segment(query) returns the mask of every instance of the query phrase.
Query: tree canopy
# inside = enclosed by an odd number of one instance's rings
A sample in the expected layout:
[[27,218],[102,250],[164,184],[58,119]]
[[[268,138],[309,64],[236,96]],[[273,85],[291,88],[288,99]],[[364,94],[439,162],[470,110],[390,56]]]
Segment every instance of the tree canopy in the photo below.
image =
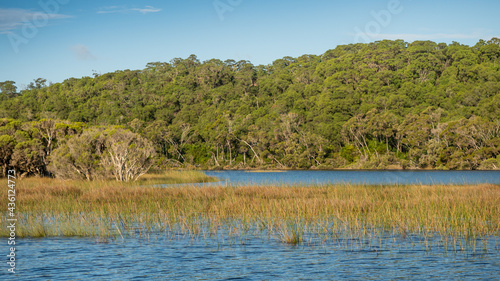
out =
[[[46,80],[41,78],[18,94],[12,80],[0,83],[0,118],[10,118],[0,122],[0,150],[12,150],[0,158],[3,165],[18,165],[30,173],[46,173],[48,169],[35,170],[27,168],[35,163],[49,164],[47,156],[62,142],[57,132],[52,139],[37,122],[55,120],[64,126],[83,128],[62,138],[80,137],[65,145],[89,138],[82,132],[97,127],[120,126],[142,136],[154,145],[157,166],[185,166],[211,168],[277,167],[283,168],[407,168],[476,169],[499,169],[500,161],[500,39],[494,38],[488,41],[481,40],[474,46],[417,41],[410,43],[399,40],[339,46],[320,55],[281,58],[268,65],[254,65],[248,61],[221,60],[213,59],[200,62],[194,54],[185,59],[176,58],[168,62],[149,62],[143,70],[126,70],[78,79],[70,78],[61,83],[46,85]],[[80,159],[86,164],[90,159]]]

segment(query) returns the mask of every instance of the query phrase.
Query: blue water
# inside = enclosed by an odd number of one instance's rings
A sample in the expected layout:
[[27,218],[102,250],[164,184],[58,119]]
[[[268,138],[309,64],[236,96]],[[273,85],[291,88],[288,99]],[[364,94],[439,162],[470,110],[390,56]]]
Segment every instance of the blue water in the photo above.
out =
[[[265,237],[251,235],[235,241],[221,241],[212,237],[200,237],[194,238],[175,234],[168,237],[152,233],[143,237],[128,236],[123,239],[119,237],[108,239],[59,237],[38,239],[26,238],[16,240],[16,275],[8,274],[6,262],[0,270],[0,280],[222,280],[391,280],[398,279],[427,280],[500,280],[500,237],[493,237],[477,243],[479,248],[474,251],[440,247],[426,248],[421,237],[405,238],[387,236],[371,241],[375,245],[359,248],[357,242],[345,236],[334,242],[324,242],[317,238],[312,244],[307,240],[297,246],[287,245],[274,236]],[[205,171],[207,175],[216,176],[221,180],[214,185],[282,184],[286,185],[301,184],[349,183],[360,184],[463,184],[486,183],[500,184],[500,171],[295,171],[264,173],[237,171]],[[8,247],[6,238],[3,243],[4,261],[7,261]],[[439,237],[435,237],[435,244],[440,245]]]
[[92,238],[60,238],[22,239],[18,245],[17,260],[17,275],[10,275],[4,269],[0,274],[0,280],[195,280],[392,280],[396,279],[427,280],[498,280],[500,273],[500,258],[498,247],[495,251],[473,254],[448,252],[438,249],[430,251],[417,247],[412,247],[387,238],[389,250],[375,251],[337,248],[334,244],[293,246],[282,243],[275,239],[259,238],[247,238],[244,245],[215,245],[202,239],[192,239],[185,237],[170,239],[143,237],[111,240],[103,244]]
[[205,174],[216,177],[222,181],[214,183],[207,183],[203,185],[248,185],[257,184],[264,185],[268,184],[289,185],[340,183],[363,184],[371,185],[390,184],[470,184],[487,183],[500,184],[500,171],[404,171],[400,170],[376,171],[334,170],[336,171],[296,171],[274,172],[223,171],[205,171]]

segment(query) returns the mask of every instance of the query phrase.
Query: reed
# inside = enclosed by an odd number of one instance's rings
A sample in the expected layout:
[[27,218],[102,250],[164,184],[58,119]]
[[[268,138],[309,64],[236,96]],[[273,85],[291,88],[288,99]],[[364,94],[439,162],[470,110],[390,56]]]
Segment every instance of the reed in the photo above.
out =
[[196,183],[211,182],[219,180],[214,177],[207,176],[203,172],[192,170],[172,170],[165,172],[162,171],[152,172],[144,175],[135,181],[129,184],[133,186],[142,185],[157,185],[168,184],[191,183]]
[[[498,238],[500,234],[500,186],[488,184],[455,186],[443,185],[376,186],[328,185],[288,187],[279,186],[219,187],[197,187],[193,186],[165,188],[143,186],[170,178],[172,182],[204,178],[203,174],[196,172],[176,172],[168,175],[148,175],[142,181],[127,184],[110,181],[62,181],[53,179],[31,178],[18,181],[16,198],[19,230],[17,234],[21,237],[74,236],[117,237],[124,240],[129,236],[140,236],[155,233],[171,237],[180,234],[192,239],[199,238],[207,240],[244,242],[249,235],[260,235],[291,244],[299,244],[306,240],[337,244],[344,247],[370,248],[381,244],[381,237],[417,241],[431,247],[436,246],[460,249],[481,246],[481,239]],[[3,211],[0,217],[2,226],[6,224],[7,213]],[[7,196],[1,196],[0,203],[7,207]],[[0,231],[1,236],[9,235],[3,226]],[[7,195],[7,187],[3,184],[2,191]]]
[[302,242],[305,229],[304,224],[302,223],[298,220],[294,220],[290,221],[283,221],[281,224],[280,231],[279,229],[280,240],[284,243],[295,245],[296,245]]

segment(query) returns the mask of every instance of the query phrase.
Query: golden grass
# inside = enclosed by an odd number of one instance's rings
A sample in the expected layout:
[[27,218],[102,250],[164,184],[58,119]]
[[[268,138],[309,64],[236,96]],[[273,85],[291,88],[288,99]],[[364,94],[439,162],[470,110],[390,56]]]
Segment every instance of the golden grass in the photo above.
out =
[[[427,241],[438,235],[443,244],[456,246],[466,241],[475,241],[479,238],[500,236],[500,186],[491,184],[456,186],[439,185],[431,186],[414,185],[408,186],[367,186],[333,185],[294,187],[261,186],[241,187],[181,187],[169,188],[143,187],[109,181],[66,181],[38,178],[18,180],[16,201],[18,218],[17,235],[21,237],[76,236],[117,237],[123,239],[130,235],[144,235],[150,233],[181,233],[190,237],[213,237],[225,239],[231,236],[242,238],[251,233],[264,233],[285,243],[296,244],[313,235],[324,241],[345,237],[365,241],[367,236],[373,239],[388,233],[401,238],[417,235]],[[170,175],[150,175],[135,185],[144,185],[163,180],[163,177],[191,179],[204,176],[195,173],[188,176],[181,171]],[[7,206],[7,196],[2,196],[0,202],[1,206]],[[6,226],[0,229],[0,236],[8,236]],[[3,226],[7,215],[4,211],[0,219]],[[2,193],[7,194],[7,184],[1,186]]]
[[182,171],[178,171],[172,170],[167,172],[149,173],[142,176],[136,181],[129,184],[134,185],[150,185],[167,184],[190,183],[213,182],[218,180],[218,179],[206,175],[202,172],[198,171],[188,171],[190,170]]

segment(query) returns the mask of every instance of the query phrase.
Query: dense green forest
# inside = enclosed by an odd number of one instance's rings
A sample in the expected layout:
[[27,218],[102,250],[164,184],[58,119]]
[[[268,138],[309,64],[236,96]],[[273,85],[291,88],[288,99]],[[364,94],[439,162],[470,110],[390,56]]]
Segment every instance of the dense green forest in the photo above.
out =
[[396,168],[413,169],[424,168],[447,169],[500,169],[500,39],[494,38],[489,41],[480,41],[474,46],[419,41],[408,43],[401,40],[339,46],[320,55],[304,55],[297,58],[285,57],[267,65],[254,65],[247,61],[210,59],[201,63],[194,54],[185,59],[176,58],[168,62],[151,62],[142,70],[126,70],[78,79],[70,78],[61,83],[46,85],[46,79],[38,78],[24,90],[18,92],[13,81],[0,83],[0,160],[3,167],[15,167],[26,174],[58,175],[70,177],[71,171],[60,172],[61,167],[74,165],[78,175],[90,179],[92,175],[83,173],[80,168],[84,163],[94,172],[112,159],[105,159],[115,142],[124,144],[122,148],[137,146],[148,150],[140,152],[146,166],[206,168],[272,168],[321,169],[346,168],[377,169]]

